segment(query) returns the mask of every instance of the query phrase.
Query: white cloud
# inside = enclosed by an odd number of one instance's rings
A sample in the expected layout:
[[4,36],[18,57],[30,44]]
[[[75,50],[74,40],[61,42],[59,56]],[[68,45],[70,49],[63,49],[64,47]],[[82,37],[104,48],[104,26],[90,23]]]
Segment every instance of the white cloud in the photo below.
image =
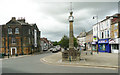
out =
[[[31,23],[35,23],[37,24],[39,29],[40,29],[42,33],[42,37],[46,37],[51,40],[60,40],[60,39],[64,34],[68,35],[69,31],[69,24],[68,20],[69,12],[69,4],[71,3],[65,2],[42,2],[39,0],[0,0],[0,24],[4,24],[10,20],[12,16],[13,17],[17,17],[16,18],[20,17],[24,17],[26,18],[26,22]],[[112,15],[116,13],[117,11],[117,7],[116,3],[82,3],[76,2],[74,3],[73,4],[73,12],[74,10],[73,16],[75,17],[74,26],[74,30],[75,36],[80,34],[79,33],[81,32],[82,28],[86,28],[86,31],[90,30],[92,26],[95,22],[95,19],[93,22],[92,17],[92,16],[96,15],[96,8],[100,8],[99,15],[101,20],[105,18],[106,15]]]

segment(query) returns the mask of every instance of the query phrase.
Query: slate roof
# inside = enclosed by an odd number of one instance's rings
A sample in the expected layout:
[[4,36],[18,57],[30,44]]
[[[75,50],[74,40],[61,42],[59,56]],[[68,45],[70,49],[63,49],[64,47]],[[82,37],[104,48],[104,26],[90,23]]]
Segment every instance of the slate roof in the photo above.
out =
[[93,29],[89,31],[85,34],[88,35],[93,34]]
[[7,21],[6,25],[14,25],[12,24],[17,25],[30,25],[24,21],[26,20],[24,19],[18,19],[17,21],[15,17],[11,17],[13,18],[8,22]]

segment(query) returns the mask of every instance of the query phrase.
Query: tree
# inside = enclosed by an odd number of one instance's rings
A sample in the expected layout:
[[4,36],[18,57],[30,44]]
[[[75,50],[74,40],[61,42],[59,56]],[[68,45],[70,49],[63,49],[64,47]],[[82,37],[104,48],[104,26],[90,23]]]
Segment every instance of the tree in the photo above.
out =
[[56,41],[51,43],[53,43],[53,46],[57,46],[58,44],[58,42]]
[[78,45],[77,40],[78,39],[74,37],[74,47],[77,47]]
[[64,48],[68,48],[69,46],[69,39],[65,34],[59,42],[59,45]]
[[[56,41],[54,42],[53,43],[54,46],[59,45],[64,48],[69,48],[69,39],[65,34],[59,42]],[[78,45],[77,40],[78,39],[74,37],[73,39],[74,41],[74,47],[77,47]]]

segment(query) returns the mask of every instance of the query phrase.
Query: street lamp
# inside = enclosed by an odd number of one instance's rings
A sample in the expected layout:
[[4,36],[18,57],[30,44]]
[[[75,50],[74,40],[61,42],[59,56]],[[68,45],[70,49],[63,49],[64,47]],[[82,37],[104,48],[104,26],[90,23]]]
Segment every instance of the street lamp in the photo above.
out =
[[[96,17],[97,23],[96,22],[97,26],[97,42],[98,40],[98,24],[99,26],[98,19],[98,15],[96,16],[94,16],[93,17],[94,20],[95,18]],[[98,48],[98,44],[97,47],[97,55],[99,53]]]

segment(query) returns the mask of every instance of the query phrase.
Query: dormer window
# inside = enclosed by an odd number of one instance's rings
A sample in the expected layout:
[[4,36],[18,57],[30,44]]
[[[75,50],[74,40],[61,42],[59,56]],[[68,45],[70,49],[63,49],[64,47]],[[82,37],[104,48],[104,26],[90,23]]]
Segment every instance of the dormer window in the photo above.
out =
[[8,28],[8,34],[12,34],[12,28]]
[[15,34],[19,34],[19,28],[15,28]]

